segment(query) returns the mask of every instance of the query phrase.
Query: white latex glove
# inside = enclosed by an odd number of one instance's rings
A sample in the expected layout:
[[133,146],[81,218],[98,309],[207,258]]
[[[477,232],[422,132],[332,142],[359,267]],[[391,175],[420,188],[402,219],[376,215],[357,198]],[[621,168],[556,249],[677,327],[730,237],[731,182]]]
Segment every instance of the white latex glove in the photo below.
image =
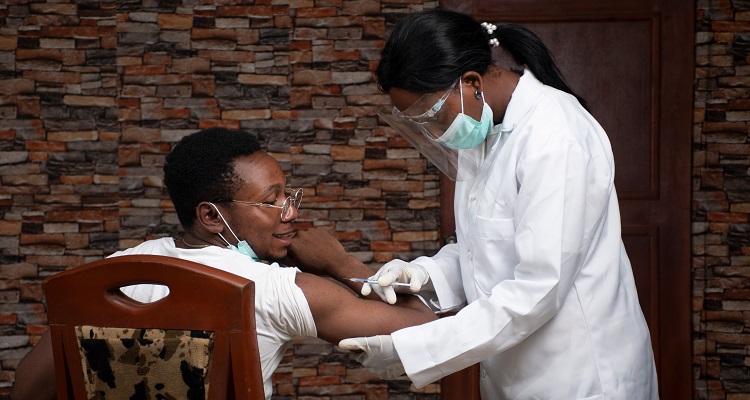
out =
[[[390,304],[396,304],[396,293],[416,293],[422,290],[433,290],[429,275],[425,268],[418,264],[395,259],[383,265],[371,279],[378,279],[378,285],[373,285],[365,283],[362,287],[361,294],[365,296],[369,295],[373,291],[384,301]],[[409,283],[410,287],[400,286],[392,286],[394,282]]]
[[405,370],[396,350],[390,335],[380,335],[376,336],[352,338],[342,340],[339,343],[339,347],[345,350],[351,351],[355,353],[355,359],[364,366],[383,379],[395,379],[405,374]]

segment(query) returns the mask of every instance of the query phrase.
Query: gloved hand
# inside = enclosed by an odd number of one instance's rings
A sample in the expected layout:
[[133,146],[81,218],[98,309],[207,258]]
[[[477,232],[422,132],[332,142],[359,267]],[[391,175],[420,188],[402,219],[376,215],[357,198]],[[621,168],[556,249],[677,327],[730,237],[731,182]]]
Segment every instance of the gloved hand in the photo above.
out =
[[338,343],[340,348],[354,352],[356,360],[383,379],[395,379],[405,374],[405,370],[397,353],[390,335],[379,335],[378,336],[351,338],[342,340]]
[[[365,283],[362,287],[361,294],[367,296],[373,291],[384,301],[390,304],[396,304],[396,293],[416,293],[422,290],[432,290],[433,288],[429,275],[425,268],[418,264],[395,259],[383,265],[371,279],[377,279],[379,285],[373,285]],[[409,283],[410,287],[400,286],[391,286],[394,282]]]

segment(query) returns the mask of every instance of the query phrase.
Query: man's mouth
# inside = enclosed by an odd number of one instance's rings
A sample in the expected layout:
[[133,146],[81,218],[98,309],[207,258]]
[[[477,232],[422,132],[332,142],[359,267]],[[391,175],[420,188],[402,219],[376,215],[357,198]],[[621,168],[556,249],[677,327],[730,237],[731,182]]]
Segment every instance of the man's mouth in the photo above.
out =
[[295,236],[296,232],[297,231],[293,231],[285,234],[273,234],[274,237],[280,239],[290,239]]

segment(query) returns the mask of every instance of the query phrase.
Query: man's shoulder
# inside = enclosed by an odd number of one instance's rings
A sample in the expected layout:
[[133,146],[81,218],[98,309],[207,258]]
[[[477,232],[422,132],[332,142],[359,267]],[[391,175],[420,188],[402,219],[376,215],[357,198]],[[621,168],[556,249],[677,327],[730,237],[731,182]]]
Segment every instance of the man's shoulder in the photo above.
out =
[[127,255],[142,254],[169,255],[167,249],[174,248],[174,243],[173,239],[169,237],[148,240],[133,247],[118,251],[108,257],[114,257]]
[[109,257],[143,254],[161,255],[179,258],[202,264],[253,280],[258,284],[269,284],[273,285],[294,283],[296,273],[300,271],[294,267],[283,267],[276,263],[268,264],[255,261],[247,256],[234,251],[214,246],[198,249],[180,249],[174,246],[174,241],[170,238],[160,238],[146,241],[136,246],[114,253]]

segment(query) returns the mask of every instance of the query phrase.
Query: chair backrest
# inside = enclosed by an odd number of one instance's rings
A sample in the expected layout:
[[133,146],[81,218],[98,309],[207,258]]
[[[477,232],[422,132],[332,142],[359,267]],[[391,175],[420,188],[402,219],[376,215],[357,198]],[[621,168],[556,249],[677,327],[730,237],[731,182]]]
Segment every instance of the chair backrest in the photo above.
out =
[[[246,399],[265,399],[255,325],[254,283],[247,279],[204,265],[176,258],[152,255],[130,255],[104,259],[59,273],[45,279],[43,284],[48,307],[48,317],[53,347],[58,399],[121,398]],[[123,294],[120,287],[138,284],[154,284],[168,286],[169,294],[160,300],[150,303],[140,303]],[[179,371],[163,372],[174,365]]]

